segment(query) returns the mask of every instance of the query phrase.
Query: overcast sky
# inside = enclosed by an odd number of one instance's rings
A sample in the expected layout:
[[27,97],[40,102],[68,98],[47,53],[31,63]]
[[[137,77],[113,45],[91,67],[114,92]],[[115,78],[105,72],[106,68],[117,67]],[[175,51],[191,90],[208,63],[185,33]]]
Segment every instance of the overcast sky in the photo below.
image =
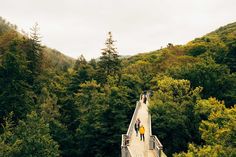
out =
[[38,22],[40,29],[40,33],[43,37],[42,40],[43,44],[56,49],[69,56],[76,58],[82,54],[88,59],[95,58],[100,56],[100,50],[104,47],[104,43],[108,32],[111,31],[115,40],[117,40],[116,46],[120,55],[130,55],[159,49],[161,46],[165,47],[168,43],[179,44],[183,44],[195,38],[203,35],[220,27],[229,23],[236,22],[236,0],[0,0],[0,16],[1,16],[25,31],[29,33],[29,28]]

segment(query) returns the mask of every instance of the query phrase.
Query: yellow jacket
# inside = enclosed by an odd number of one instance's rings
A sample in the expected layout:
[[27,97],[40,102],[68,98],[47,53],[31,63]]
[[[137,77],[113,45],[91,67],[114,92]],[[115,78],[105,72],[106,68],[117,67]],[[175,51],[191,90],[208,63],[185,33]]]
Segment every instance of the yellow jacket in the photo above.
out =
[[145,132],[145,128],[144,127],[140,127],[139,130],[140,134],[144,134]]

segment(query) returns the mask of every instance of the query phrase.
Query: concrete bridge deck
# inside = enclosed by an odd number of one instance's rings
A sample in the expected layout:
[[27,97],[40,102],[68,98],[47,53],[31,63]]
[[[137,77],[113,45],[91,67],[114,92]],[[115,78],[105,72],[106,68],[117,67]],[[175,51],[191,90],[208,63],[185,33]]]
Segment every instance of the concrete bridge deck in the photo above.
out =
[[[140,141],[140,135],[136,136],[136,132],[133,130],[131,135],[129,147],[131,151],[132,157],[155,157],[152,150],[149,150],[149,142],[150,134],[148,118],[148,111],[147,104],[145,104],[142,102],[141,101],[141,105],[139,109],[137,114],[137,118],[139,118],[141,122],[141,125],[143,125],[145,129],[145,141]],[[132,128],[134,129],[134,127]]]
[[[142,99],[136,103],[136,107],[133,114],[128,130],[126,134],[122,134],[121,151],[121,157],[166,157],[166,156],[163,151],[163,147],[157,136],[153,135],[152,136],[151,121],[151,116],[148,112],[148,100],[145,105],[145,103],[143,103],[143,99]],[[135,121],[139,118],[141,122],[140,126],[141,125],[143,125],[145,129],[145,141],[141,141],[140,139],[140,135],[139,133],[137,137],[136,134],[134,127]]]

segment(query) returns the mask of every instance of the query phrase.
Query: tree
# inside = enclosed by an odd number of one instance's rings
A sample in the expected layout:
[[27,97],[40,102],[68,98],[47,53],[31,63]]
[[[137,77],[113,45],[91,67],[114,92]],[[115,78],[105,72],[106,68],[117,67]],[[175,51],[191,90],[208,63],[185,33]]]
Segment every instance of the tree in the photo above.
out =
[[203,111],[204,113],[208,108],[209,110],[209,103],[211,103],[210,107],[212,112],[206,112],[208,116],[206,120],[201,121],[201,123],[199,129],[201,133],[201,137],[203,141],[204,139],[204,144],[202,145],[189,144],[188,151],[185,153],[183,152],[179,154],[176,154],[175,157],[201,157],[205,156],[220,157],[234,157],[236,154],[235,144],[236,136],[235,130],[236,128],[236,108],[235,106],[229,109],[225,107],[223,103],[211,98],[211,99],[207,100],[203,100],[205,101],[200,105],[205,108]]
[[111,75],[112,76],[119,75],[119,72],[121,68],[121,64],[120,62],[118,53],[115,47],[114,46],[114,42],[116,42],[112,39],[112,35],[111,32],[108,32],[108,37],[105,43],[106,47],[103,49],[102,50],[102,55],[100,58],[99,63],[98,61],[99,68],[97,76],[98,76],[98,82],[103,83],[105,83],[107,78],[107,76]]
[[80,85],[82,87],[81,88],[77,94],[76,92],[76,103],[79,109],[80,116],[78,117],[80,122],[79,126],[77,129],[77,137],[79,144],[79,156],[83,156],[88,157],[96,156],[97,157],[104,156],[105,153],[103,148],[102,148],[106,139],[107,129],[104,124],[102,117],[102,115],[106,109],[107,108],[106,101],[104,93],[102,93],[100,84],[95,83],[97,82],[93,80],[93,81],[86,82]]
[[198,126],[199,120],[195,118],[194,113],[194,107],[197,101],[200,97],[199,95],[201,91],[200,87],[194,88],[196,89],[191,89],[189,81],[185,80],[176,80],[172,78],[164,76],[165,77],[156,78],[157,87],[158,88],[154,87],[155,91],[150,103],[149,110],[152,116],[152,126],[154,134],[157,134],[160,139],[165,147],[165,151],[169,157],[173,152],[179,152],[187,149],[187,144],[191,141],[198,143],[200,142],[200,135],[198,131]]
[[81,56],[76,60],[74,67],[75,72],[76,71],[80,69],[79,68],[87,64],[87,62],[83,55],[79,55]]
[[224,60],[224,64],[225,62],[229,67],[231,71],[232,72],[236,72],[236,58],[235,60],[236,56],[236,45],[235,36],[234,39],[230,39],[232,40],[227,43],[227,44],[229,48],[229,52],[225,58]]
[[194,110],[195,116],[199,118],[199,120],[207,120],[210,114],[214,112],[216,112],[220,110],[224,110],[225,108],[225,107],[224,103],[219,101],[215,98],[209,97],[211,98],[206,99],[202,99],[198,101],[194,108]]
[[18,155],[16,156],[28,156],[43,157],[41,156],[55,157],[59,156],[60,153],[58,149],[59,145],[52,138],[50,134],[50,132],[49,125],[45,122],[43,118],[40,118],[38,114],[35,112],[31,112],[28,116],[27,114],[27,119],[24,121],[21,120],[15,131],[15,136],[22,141],[21,146],[22,147],[20,152],[16,154]]
[[145,90],[150,89],[150,82],[153,78],[154,77],[154,73],[152,68],[152,64],[148,63],[150,62],[142,61],[137,61],[137,62],[129,66],[124,69],[124,73],[129,74],[136,75],[133,77],[137,77],[137,79],[141,82],[142,86],[142,90]]
[[103,156],[108,156],[113,157],[120,156],[120,151],[116,148],[120,146],[121,140],[120,135],[125,132],[126,132],[131,118],[132,113],[134,109],[133,107],[135,103],[132,104],[132,102],[130,98],[130,93],[131,93],[130,89],[124,86],[120,86],[118,87],[112,87],[108,88],[110,89],[108,93],[107,94],[108,98],[107,102],[108,106],[105,110],[105,111],[102,115],[102,120],[105,125],[104,126],[104,135],[106,138],[105,140],[101,140],[102,144],[101,148],[103,152]]
[[92,80],[95,73],[95,71],[93,67],[88,63],[87,62],[83,56],[81,55],[76,61],[74,68],[74,73],[71,79],[71,81],[68,87],[68,92],[73,93],[77,92],[80,88],[80,84],[83,83],[87,82],[85,81],[90,81]]
[[181,67],[173,71],[172,74],[175,78],[184,79],[190,80],[192,87],[196,87],[200,86],[203,87],[202,97],[204,98],[215,97],[218,99],[222,100],[226,99],[226,105],[229,107],[235,104],[236,100],[235,96],[236,92],[235,88],[236,76],[235,74],[230,74],[230,70],[227,66],[215,63],[215,61],[210,58],[208,58],[196,63],[186,65],[188,66]]
[[21,151],[21,145],[22,141],[18,139],[15,139],[13,138],[14,134],[13,130],[14,128],[14,122],[12,121],[12,117],[13,113],[11,113],[7,116],[9,117],[4,118],[4,121],[2,126],[3,128],[3,132],[4,133],[0,134],[0,156],[8,157],[12,157],[17,156],[15,155]]
[[137,100],[139,100],[140,96],[140,92],[141,93],[143,89],[142,86],[143,88],[143,83],[141,79],[136,75],[128,74],[124,74],[124,73],[121,75],[120,86],[123,86],[127,88],[128,92],[127,91],[128,95],[128,99],[131,104],[136,104]]
[[[31,74],[28,78],[29,83],[36,86],[37,78],[40,74],[42,71],[43,55],[43,51],[42,53],[43,48],[41,45],[40,36],[38,32],[39,32],[39,27],[37,23],[31,28],[31,30],[30,37],[25,39],[25,43],[23,48],[26,53],[26,58],[28,62],[28,67],[31,72]],[[41,90],[40,87],[35,87],[35,90],[38,90],[38,92]]]
[[33,109],[34,105],[34,97],[35,97],[31,87],[27,82],[27,76],[28,76],[30,72],[27,67],[27,62],[24,54],[19,47],[22,41],[18,39],[14,39],[11,43],[8,48],[7,52],[2,56],[2,64],[0,67],[0,85],[2,90],[0,92],[0,111],[1,119],[6,116],[12,111],[14,112],[14,118],[13,116],[14,121],[15,121],[22,118],[26,116],[27,113]]
[[199,43],[194,43],[188,44],[187,49],[187,53],[192,56],[197,56],[202,54],[206,52],[207,51],[206,44],[205,44],[201,42],[197,42]]
[[68,156],[72,154],[71,151],[70,149],[69,151],[70,146],[68,141],[73,141],[72,137],[69,133],[68,130],[65,125],[63,125],[60,121],[60,117],[59,108],[57,105],[57,100],[58,100],[56,96],[48,91],[46,87],[42,88],[41,94],[39,98],[40,108],[40,113],[39,115],[43,118],[45,122],[49,124],[50,132],[50,134],[55,141],[58,142],[60,151],[62,156]]
[[43,157],[41,156],[55,157],[59,156],[58,144],[54,141],[50,135],[50,130],[48,125],[44,120],[43,118],[40,118],[36,112],[31,112],[24,121],[20,120],[18,125],[14,129],[13,123],[11,119],[12,114],[12,112],[8,118],[5,118],[4,132],[0,136],[0,152],[1,156],[8,157],[12,157],[17,156],[21,157],[28,156]]
[[40,106],[41,115],[44,119],[45,121],[49,123],[53,121],[60,116],[59,111],[59,109],[57,105],[57,97],[54,95],[49,93],[46,87],[44,87],[43,89],[42,87],[40,98],[39,96],[39,101],[41,105]]

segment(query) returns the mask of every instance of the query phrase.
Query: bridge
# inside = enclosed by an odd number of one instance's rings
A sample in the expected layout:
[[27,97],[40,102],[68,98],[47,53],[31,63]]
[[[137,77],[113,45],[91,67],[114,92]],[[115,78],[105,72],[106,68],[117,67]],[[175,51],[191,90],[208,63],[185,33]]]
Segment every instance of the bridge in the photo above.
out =
[[[136,103],[136,107],[131,120],[128,130],[126,134],[122,134],[121,151],[121,157],[166,157],[166,156],[163,151],[163,147],[157,136],[153,135],[152,136],[151,121],[151,116],[148,112],[148,100],[145,105],[145,103],[143,103],[143,99],[141,98],[139,99],[141,100]],[[134,125],[138,117],[141,121],[141,125],[143,125],[145,129],[145,141],[140,141],[140,137],[139,136],[137,137],[134,129]]]

